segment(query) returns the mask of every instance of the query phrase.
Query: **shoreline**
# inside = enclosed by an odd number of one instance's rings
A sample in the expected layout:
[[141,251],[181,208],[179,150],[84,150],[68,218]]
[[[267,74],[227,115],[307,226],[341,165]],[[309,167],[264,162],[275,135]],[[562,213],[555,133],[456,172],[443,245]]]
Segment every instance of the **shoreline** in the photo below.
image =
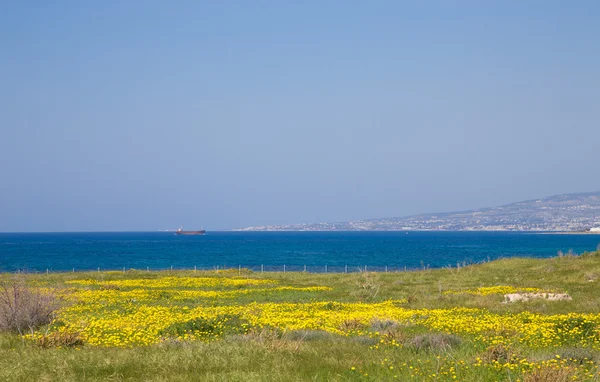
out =
[[552,234],[571,235],[600,235],[600,232],[596,232],[578,231],[559,231],[555,232],[537,232],[535,233],[546,234]]

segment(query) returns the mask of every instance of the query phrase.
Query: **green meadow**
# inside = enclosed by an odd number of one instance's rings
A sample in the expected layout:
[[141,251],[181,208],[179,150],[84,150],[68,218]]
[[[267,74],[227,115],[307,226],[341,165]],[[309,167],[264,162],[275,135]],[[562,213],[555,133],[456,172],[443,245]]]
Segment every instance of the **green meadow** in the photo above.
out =
[[[0,275],[3,287],[0,304],[0,380],[11,381],[385,381],[598,381],[600,356],[600,252],[543,259],[515,258],[449,268],[387,273],[361,272],[345,274],[257,273],[246,270],[150,272],[144,271]],[[528,301],[506,302],[506,294],[516,294]],[[553,302],[551,296],[564,296]]]

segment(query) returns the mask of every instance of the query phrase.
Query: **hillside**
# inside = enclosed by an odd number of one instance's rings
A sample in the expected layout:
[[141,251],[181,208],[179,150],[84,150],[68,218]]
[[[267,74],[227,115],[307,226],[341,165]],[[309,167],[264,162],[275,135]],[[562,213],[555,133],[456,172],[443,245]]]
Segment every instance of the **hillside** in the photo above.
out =
[[402,217],[384,218],[345,222],[263,226],[259,227],[249,227],[241,230],[254,231],[335,231],[434,230],[498,230],[521,231],[583,231],[600,226],[600,192],[565,194],[538,199],[518,202],[496,207],[476,209],[466,211],[425,214]]

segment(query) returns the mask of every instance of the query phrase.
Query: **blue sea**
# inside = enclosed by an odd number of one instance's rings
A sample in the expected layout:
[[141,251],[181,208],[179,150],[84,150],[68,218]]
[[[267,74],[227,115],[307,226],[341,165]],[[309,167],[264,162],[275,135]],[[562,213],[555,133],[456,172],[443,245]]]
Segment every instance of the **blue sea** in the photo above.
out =
[[600,235],[578,235],[489,232],[244,232],[209,232],[203,236],[178,236],[170,232],[121,232],[117,233],[0,233],[0,271],[69,271],[133,269],[216,269],[241,267],[267,271],[280,270],[292,271],[329,272],[355,271],[366,266],[368,270],[398,270],[428,267],[443,267],[460,263],[473,263],[507,257],[522,256],[542,258],[556,256],[558,251],[579,253],[596,250],[600,242]]

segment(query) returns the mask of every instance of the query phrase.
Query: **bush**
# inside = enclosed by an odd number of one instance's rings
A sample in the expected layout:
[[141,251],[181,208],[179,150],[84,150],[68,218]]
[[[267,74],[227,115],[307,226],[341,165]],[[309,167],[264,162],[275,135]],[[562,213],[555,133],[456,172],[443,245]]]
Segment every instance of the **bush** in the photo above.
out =
[[529,373],[524,375],[523,382],[565,382],[573,380],[574,371],[569,368],[561,367],[553,367],[547,366],[536,369]]
[[386,319],[387,320],[375,319],[371,321],[371,330],[381,333],[381,338],[388,343],[393,342],[400,344],[405,342],[407,338],[404,328],[398,321]]
[[374,273],[363,272],[361,277],[357,283],[357,290],[352,293],[362,301],[373,300],[378,294],[381,288],[381,284],[378,280],[378,276]]
[[350,319],[343,321],[338,327],[341,331],[346,332],[355,332],[359,331],[364,330],[366,329],[366,325],[359,320],[357,319]]
[[55,313],[59,306],[59,302],[55,295],[51,293],[45,293],[35,289],[29,288],[20,280],[0,282],[0,330],[4,330],[23,334],[27,331],[32,332],[42,326],[50,323],[54,317]]
[[78,333],[66,332],[55,332],[50,334],[42,336],[37,340],[37,344],[43,348],[62,347],[73,347],[80,346],[84,344],[83,340]]
[[492,363],[496,362],[502,364],[511,363],[515,363],[520,357],[518,353],[512,348],[502,344],[498,344],[492,346],[488,348],[482,353],[480,357],[484,363]]

